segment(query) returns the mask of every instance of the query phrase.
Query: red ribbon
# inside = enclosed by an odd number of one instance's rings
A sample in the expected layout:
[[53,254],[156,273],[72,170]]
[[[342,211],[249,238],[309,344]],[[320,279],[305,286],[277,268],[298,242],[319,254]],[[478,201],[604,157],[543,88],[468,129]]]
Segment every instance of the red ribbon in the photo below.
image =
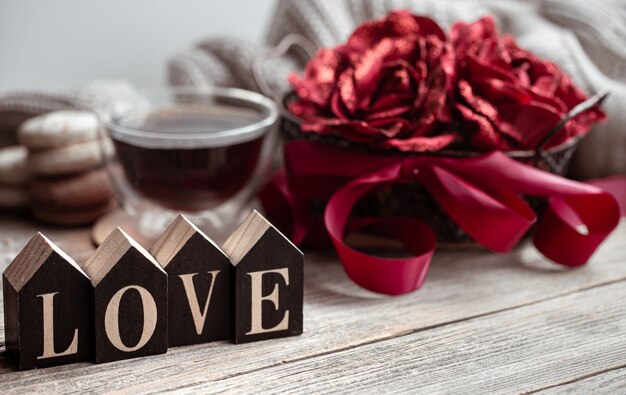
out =
[[[595,186],[566,179],[518,162],[498,151],[477,157],[457,158],[424,155],[415,157],[385,156],[359,152],[298,139],[285,146],[285,173],[280,173],[263,190],[260,197],[269,217],[297,243],[314,236],[319,236],[322,225],[310,210],[314,201],[327,201],[323,218],[323,225],[335,248],[348,276],[363,288],[383,294],[398,295],[416,290],[423,284],[436,244],[435,237],[428,225],[414,217],[350,218],[351,211],[359,200],[373,190],[389,184],[419,181],[457,224],[478,243],[496,252],[509,252],[537,221],[534,244],[548,258],[563,265],[573,267],[586,263],[595,250],[619,223],[620,206],[612,194]],[[347,232],[371,225],[403,243],[415,255],[408,258],[383,258],[358,251],[343,243]],[[548,204],[538,221],[535,213],[520,195],[548,197]],[[603,187],[626,188],[626,177],[605,181]]]

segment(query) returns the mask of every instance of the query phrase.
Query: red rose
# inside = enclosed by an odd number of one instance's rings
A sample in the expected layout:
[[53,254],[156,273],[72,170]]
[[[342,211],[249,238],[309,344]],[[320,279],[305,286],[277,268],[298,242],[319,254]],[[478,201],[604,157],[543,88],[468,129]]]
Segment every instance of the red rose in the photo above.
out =
[[338,135],[350,141],[365,143],[378,148],[394,148],[405,151],[429,151],[438,150],[457,140],[458,134],[446,130],[450,118],[446,97],[453,80],[454,64],[454,55],[442,29],[432,19],[413,15],[406,11],[397,11],[390,14],[385,18],[363,24],[351,35],[347,43],[332,49],[323,49],[308,63],[303,77],[291,74],[290,81],[294,88],[297,98],[288,105],[290,112],[302,119],[302,131]]
[[[459,127],[474,148],[485,150],[497,149],[506,150],[535,148],[548,131],[573,107],[586,99],[585,95],[557,65],[540,58],[518,46],[512,37],[499,35],[491,17],[485,17],[472,24],[456,23],[451,30],[451,39],[457,58],[457,71],[458,79],[455,85],[455,115],[460,123]],[[548,146],[558,145],[572,137],[586,132],[594,122],[604,119],[605,115],[598,109],[592,109],[571,120],[550,142]]]

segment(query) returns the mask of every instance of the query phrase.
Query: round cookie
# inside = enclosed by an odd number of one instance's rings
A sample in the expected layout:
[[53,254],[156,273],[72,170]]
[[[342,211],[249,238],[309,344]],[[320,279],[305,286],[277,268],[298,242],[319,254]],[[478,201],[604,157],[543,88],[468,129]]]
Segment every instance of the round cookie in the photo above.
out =
[[44,222],[59,225],[74,226],[91,224],[105,214],[117,207],[117,201],[114,199],[110,199],[103,203],[88,207],[77,209],[58,208],[53,206],[49,206],[34,204],[31,205],[31,211],[34,217]]
[[28,150],[23,146],[11,146],[0,149],[0,185],[22,186],[27,184],[30,177],[27,165]]
[[77,173],[91,169],[101,164],[103,151],[105,155],[109,155],[111,150],[111,144],[109,140],[100,141],[99,140],[86,142],[76,143],[65,147],[42,151],[30,151],[28,159],[29,169],[32,174],[43,176],[54,176],[72,174]]
[[28,190],[22,187],[10,186],[4,186],[0,185],[0,208],[23,208],[28,206],[30,201],[29,196]]
[[85,111],[59,111],[44,114],[30,119],[21,125],[18,131],[18,141],[32,150],[39,150],[64,146],[80,142],[97,140],[99,131],[99,121],[95,114]]
[[31,196],[34,203],[46,206],[52,206],[60,208],[76,208],[93,206],[107,201],[113,196],[113,192],[109,177],[103,168],[96,169],[75,175],[55,178],[36,178],[31,183]]

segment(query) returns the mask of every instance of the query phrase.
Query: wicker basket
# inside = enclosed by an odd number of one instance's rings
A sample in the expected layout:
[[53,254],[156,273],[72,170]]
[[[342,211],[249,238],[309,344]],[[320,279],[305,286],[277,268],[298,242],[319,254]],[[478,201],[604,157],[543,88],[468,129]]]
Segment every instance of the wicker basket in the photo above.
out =
[[[447,214],[420,183],[416,182],[408,184],[396,184],[381,188],[358,203],[354,210],[355,215],[380,216],[391,216],[396,215],[416,217],[428,223],[433,230],[440,246],[451,248],[474,248],[478,246]],[[292,92],[282,100],[280,126],[281,134],[286,141],[298,139],[305,139],[318,142],[377,154],[407,156],[428,155],[452,157],[468,157],[481,155],[481,152],[475,152],[448,150],[426,154],[406,153],[398,151],[378,151],[361,144],[356,144],[337,137],[312,133],[302,133],[300,126],[300,121],[286,109],[286,103],[294,97]],[[577,137],[559,145],[546,150],[540,148],[536,151],[511,151],[505,153],[510,157],[518,161],[555,174],[564,175],[567,171],[570,160],[575,152],[581,137]],[[540,212],[545,205],[545,198],[524,197],[536,212]],[[325,203],[320,201],[315,209],[322,211]]]

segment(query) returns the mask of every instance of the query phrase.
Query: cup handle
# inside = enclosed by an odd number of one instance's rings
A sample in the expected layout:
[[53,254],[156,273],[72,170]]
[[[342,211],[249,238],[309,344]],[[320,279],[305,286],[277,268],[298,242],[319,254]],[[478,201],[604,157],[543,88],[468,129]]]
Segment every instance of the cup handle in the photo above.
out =
[[253,78],[260,92],[266,96],[273,99],[279,104],[281,101],[281,94],[273,89],[266,80],[263,73],[262,67],[265,61],[269,59],[275,59],[285,55],[292,47],[297,48],[304,52],[309,59],[313,58],[317,49],[316,45],[309,39],[299,34],[289,34],[282,39],[277,46],[263,52],[254,58],[251,65]]

